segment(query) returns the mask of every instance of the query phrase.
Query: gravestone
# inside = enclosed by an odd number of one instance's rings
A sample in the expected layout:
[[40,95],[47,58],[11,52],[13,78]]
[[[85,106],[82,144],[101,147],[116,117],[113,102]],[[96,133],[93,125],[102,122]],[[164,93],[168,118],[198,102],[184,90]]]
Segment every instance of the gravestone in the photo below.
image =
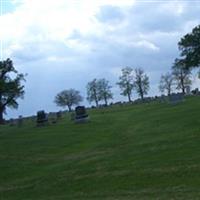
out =
[[20,115],[17,122],[19,127],[21,127],[23,123],[23,119],[22,115]]
[[82,123],[87,122],[89,118],[87,112],[86,114],[86,110],[84,106],[77,106],[75,109],[75,122],[78,123]]
[[196,88],[190,92],[194,95],[198,95],[199,94],[199,90],[200,89]]
[[43,111],[38,111],[37,114],[37,124],[38,126],[47,124],[48,120],[47,113],[46,115],[45,111],[41,110]]
[[172,94],[169,96],[169,100],[171,104],[176,104],[182,102],[184,99],[184,94],[182,93],[178,93],[176,94]]

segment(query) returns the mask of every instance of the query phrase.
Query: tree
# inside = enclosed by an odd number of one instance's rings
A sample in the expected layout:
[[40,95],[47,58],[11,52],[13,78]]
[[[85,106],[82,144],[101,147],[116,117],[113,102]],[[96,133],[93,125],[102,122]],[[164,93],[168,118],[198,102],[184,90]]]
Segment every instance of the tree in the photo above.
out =
[[0,62],[0,124],[4,124],[3,113],[7,112],[6,111],[6,107],[17,109],[18,107],[17,99],[19,98],[23,98],[25,92],[24,90],[24,86],[22,85],[22,81],[25,81],[25,75],[20,73],[14,68],[12,60],[8,58],[7,60],[1,61]]
[[99,103],[98,88],[98,83],[97,79],[94,79],[90,82],[88,82],[87,87],[87,99],[90,103],[94,101],[96,103],[96,107],[97,107],[99,106],[98,101]]
[[109,83],[110,82],[105,79],[100,79],[97,81],[98,89],[98,99],[101,100],[99,101],[104,100],[106,107],[108,103],[108,100],[113,98],[113,93],[112,95],[111,88],[112,88],[109,84]]
[[174,80],[172,74],[170,73],[166,73],[166,74],[161,76],[160,82],[159,89],[162,93],[166,91],[167,91],[168,96],[172,95],[171,94],[173,84]]
[[185,92],[186,88],[192,84],[192,82],[190,78],[191,72],[191,70],[186,68],[185,67],[185,66],[180,64],[180,62],[175,62],[174,66],[172,68],[172,73],[174,77],[174,79],[176,82],[177,88],[175,89],[181,89],[183,94],[185,94]]
[[81,95],[80,96],[80,92],[74,89],[70,89],[68,90],[64,90],[57,94],[55,98],[55,100],[54,100],[57,105],[58,106],[62,107],[66,107],[67,106],[70,113],[72,110],[72,106],[78,105],[83,99]]
[[134,83],[133,68],[129,67],[126,67],[122,69],[122,74],[119,78],[119,82],[117,83],[119,86],[122,92],[121,95],[128,96],[128,99],[130,103],[131,101],[131,95],[134,87]]
[[179,59],[179,62],[184,63],[185,67],[188,69],[194,68],[195,67],[199,67],[200,65],[200,25],[199,25],[194,28],[193,28],[192,32],[187,34],[182,38],[181,39],[178,44],[179,48],[179,49],[181,52],[181,59]]
[[137,93],[138,93],[142,100],[144,99],[144,94],[145,96],[148,92],[149,88],[149,77],[144,73],[143,69],[139,68],[138,68],[136,69],[135,70],[135,75],[134,88],[135,88]]

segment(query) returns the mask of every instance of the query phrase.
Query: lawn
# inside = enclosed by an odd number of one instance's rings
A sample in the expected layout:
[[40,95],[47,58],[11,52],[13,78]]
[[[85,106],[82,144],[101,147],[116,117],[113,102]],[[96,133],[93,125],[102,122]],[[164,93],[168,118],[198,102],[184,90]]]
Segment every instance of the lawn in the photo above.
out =
[[69,120],[69,116],[64,117],[60,122],[44,127],[37,127],[31,122],[27,122],[21,127],[13,126],[15,127],[3,126],[0,127],[0,200],[67,200],[71,199],[80,200],[127,200],[134,199],[138,200],[175,199],[200,199],[200,97],[189,97],[183,102],[177,105],[171,105],[163,103],[154,102],[147,104],[120,106],[111,107],[103,109],[89,111],[91,122],[84,124],[75,124]]

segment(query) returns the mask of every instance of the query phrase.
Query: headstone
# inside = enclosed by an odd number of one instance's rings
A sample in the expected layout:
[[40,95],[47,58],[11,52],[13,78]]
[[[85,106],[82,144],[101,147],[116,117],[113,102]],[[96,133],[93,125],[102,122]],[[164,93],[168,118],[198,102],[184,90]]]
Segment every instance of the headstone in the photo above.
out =
[[83,123],[88,121],[88,117],[89,119],[87,112],[86,114],[86,110],[84,106],[77,106],[75,109],[75,122],[78,123]]
[[183,101],[184,99],[184,94],[182,93],[178,93],[176,94],[172,94],[169,96],[169,100],[171,104],[176,104]]
[[46,113],[44,112],[46,111],[41,110],[43,111],[38,111],[37,114],[37,124],[38,126],[43,125],[44,125],[48,122],[48,118]]
[[23,117],[20,115],[17,122],[18,122],[18,126],[21,127],[23,123]]
[[199,90],[200,89],[196,88],[190,92],[194,95],[198,95],[199,94]]

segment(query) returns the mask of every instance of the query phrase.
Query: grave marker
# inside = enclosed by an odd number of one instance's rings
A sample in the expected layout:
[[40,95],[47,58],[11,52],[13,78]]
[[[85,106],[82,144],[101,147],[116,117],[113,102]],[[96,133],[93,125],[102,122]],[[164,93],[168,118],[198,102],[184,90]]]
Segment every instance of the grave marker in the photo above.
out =
[[48,118],[47,115],[44,110],[40,110],[42,111],[38,111],[37,114],[37,124],[38,126],[43,125],[44,125],[48,122]]
[[82,123],[87,122],[89,118],[87,112],[86,114],[86,110],[84,106],[77,106],[75,109],[75,122],[78,123]]

